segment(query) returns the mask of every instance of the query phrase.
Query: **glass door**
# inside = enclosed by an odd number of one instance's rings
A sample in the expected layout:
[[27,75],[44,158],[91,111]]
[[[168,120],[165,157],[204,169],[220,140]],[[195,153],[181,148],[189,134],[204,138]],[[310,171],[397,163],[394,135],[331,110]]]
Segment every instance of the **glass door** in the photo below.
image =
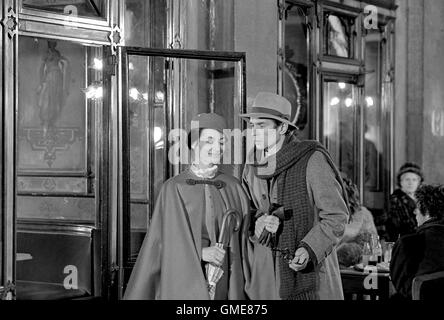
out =
[[[143,241],[148,231],[156,199],[162,185],[167,179],[179,173],[187,166],[187,154],[186,135],[190,128],[191,119],[200,112],[215,112],[225,117],[231,129],[241,129],[243,125],[238,116],[244,109],[246,97],[245,92],[245,56],[241,53],[226,53],[178,50],[146,50],[138,48],[124,48],[122,53],[123,81],[123,146],[122,150],[123,166],[123,215],[121,219],[120,234],[120,275],[119,296],[121,297],[136,260]],[[240,168],[231,160],[222,169],[239,176]],[[232,156],[242,154],[242,145],[234,142],[228,149]],[[243,159],[238,159],[239,165]]]

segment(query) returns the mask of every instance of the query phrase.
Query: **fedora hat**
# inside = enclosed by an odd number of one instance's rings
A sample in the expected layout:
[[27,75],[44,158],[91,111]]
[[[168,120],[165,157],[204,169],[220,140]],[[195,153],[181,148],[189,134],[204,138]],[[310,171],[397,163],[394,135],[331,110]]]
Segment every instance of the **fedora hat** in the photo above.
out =
[[299,129],[294,123],[290,121],[292,111],[292,107],[290,102],[285,98],[279,95],[273,93],[265,92],[260,92],[256,97],[251,107],[248,108],[248,113],[238,115],[245,120],[252,118],[262,118],[273,119],[283,123],[285,123],[294,128]]

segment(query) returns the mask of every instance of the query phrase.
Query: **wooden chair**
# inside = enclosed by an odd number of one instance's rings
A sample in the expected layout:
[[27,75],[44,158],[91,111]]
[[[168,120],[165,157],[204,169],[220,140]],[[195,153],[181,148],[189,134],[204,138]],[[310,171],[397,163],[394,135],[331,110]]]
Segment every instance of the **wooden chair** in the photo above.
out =
[[444,300],[444,271],[434,273],[418,276],[413,279],[412,288],[412,296],[413,300]]

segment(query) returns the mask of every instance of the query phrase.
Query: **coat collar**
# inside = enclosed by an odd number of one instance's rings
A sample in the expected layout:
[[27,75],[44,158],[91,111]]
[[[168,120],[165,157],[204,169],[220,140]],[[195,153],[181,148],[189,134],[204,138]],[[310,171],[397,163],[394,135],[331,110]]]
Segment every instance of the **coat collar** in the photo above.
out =
[[437,227],[444,228],[444,220],[431,219],[423,224],[423,225],[418,228],[418,232],[420,232],[430,228]]

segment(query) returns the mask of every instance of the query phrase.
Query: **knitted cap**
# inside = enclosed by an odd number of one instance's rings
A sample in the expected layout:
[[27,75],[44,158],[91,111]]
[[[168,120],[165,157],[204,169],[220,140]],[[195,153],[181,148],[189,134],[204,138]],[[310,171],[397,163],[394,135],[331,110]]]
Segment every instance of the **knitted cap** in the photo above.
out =
[[420,177],[421,183],[424,181],[424,177],[421,169],[420,166],[414,163],[409,162],[407,163],[406,163],[402,166],[401,167],[397,175],[397,178],[398,186],[400,186],[401,179],[404,174],[409,173],[413,173]]
[[194,125],[191,129],[213,129],[218,131],[223,132],[224,129],[228,129],[227,124],[225,118],[215,113],[202,113],[197,115],[191,120]]

